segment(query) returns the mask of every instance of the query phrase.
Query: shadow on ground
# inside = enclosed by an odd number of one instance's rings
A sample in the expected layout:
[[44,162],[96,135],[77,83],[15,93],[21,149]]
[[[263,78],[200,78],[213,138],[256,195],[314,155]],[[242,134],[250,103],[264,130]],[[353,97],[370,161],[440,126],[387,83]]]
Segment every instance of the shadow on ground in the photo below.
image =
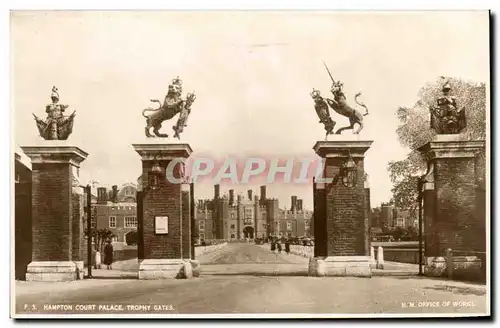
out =
[[267,277],[271,276],[276,277],[295,277],[299,276],[306,277],[308,276],[308,272],[246,272],[224,273],[208,273],[202,272],[203,277],[204,276],[248,276]]
[[449,279],[445,277],[438,277],[420,276],[416,275],[410,276],[398,276],[394,275],[393,278],[405,280],[406,279],[424,279],[429,280],[444,281],[448,281],[459,282],[465,284],[469,284],[475,286],[479,285],[484,286],[488,285],[486,283],[481,281],[461,280],[456,279],[452,280]]
[[424,287],[424,289],[429,289],[433,290],[446,291],[450,292],[454,294],[467,295],[474,295],[481,296],[486,295],[486,290],[468,287],[455,286],[447,285],[435,285],[437,286],[429,287]]
[[85,278],[85,280],[138,280],[138,275],[128,275],[126,276],[93,276],[90,278]]

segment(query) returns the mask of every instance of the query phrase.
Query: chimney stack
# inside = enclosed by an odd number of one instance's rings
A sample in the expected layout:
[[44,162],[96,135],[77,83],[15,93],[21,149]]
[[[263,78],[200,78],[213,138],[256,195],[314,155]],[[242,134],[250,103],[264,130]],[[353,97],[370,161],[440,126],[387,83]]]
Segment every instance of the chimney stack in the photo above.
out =
[[97,203],[100,204],[104,204],[106,203],[108,198],[107,197],[107,191],[105,187],[98,187],[97,190],[98,196]]
[[290,210],[293,211],[297,210],[297,206],[296,208],[297,202],[297,196],[291,196],[291,206]]
[[238,203],[241,203],[242,197],[241,195],[238,195],[237,198]]
[[297,209],[298,211],[302,211],[303,209],[303,200],[301,199],[297,199]]
[[252,191],[250,188],[247,192],[248,196],[248,198],[251,202],[252,200]]
[[229,206],[233,206],[234,204],[234,189],[230,189],[229,192]]
[[260,187],[260,201],[261,205],[264,205],[266,200],[266,187],[265,185]]
[[214,186],[214,199],[219,199],[220,197],[220,186],[221,185],[217,184],[215,185]]
[[113,185],[112,188],[112,202],[117,203],[118,201],[118,189],[117,185]]

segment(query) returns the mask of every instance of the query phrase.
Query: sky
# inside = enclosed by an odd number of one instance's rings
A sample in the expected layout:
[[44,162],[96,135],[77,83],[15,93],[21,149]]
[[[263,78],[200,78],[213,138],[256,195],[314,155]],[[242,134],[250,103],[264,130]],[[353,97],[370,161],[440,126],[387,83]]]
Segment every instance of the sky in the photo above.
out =
[[[252,11],[242,12],[201,11],[181,12],[156,11],[90,12],[38,11],[34,12],[12,12],[11,17],[11,96],[14,145],[25,146],[41,143],[32,113],[45,118],[45,105],[50,103],[51,86],[58,86],[61,103],[70,105],[69,112],[76,111],[74,130],[68,141],[90,154],[81,167],[81,181],[96,180],[103,186],[135,182],[141,171],[141,161],[131,144],[145,142],[142,110],[150,105],[150,98],[163,99],[172,79],[179,76],[183,82],[184,94],[194,91],[197,97],[181,141],[191,144],[194,156],[204,155],[219,159],[226,156],[279,158],[314,156],[313,145],[324,138],[324,128],[318,121],[310,94],[314,87],[328,96],[331,81],[322,63],[327,63],[334,77],[343,81],[348,101],[354,106],[354,94],[362,90],[362,100],[370,110],[359,138],[374,141],[364,160],[371,190],[371,205],[375,206],[391,198],[391,184],[387,170],[388,161],[403,159],[408,151],[398,141],[395,131],[398,125],[395,113],[399,106],[410,106],[417,101],[418,91],[424,84],[442,76],[452,76],[487,83],[489,79],[489,25],[487,12],[348,12]],[[272,184],[267,187],[267,196],[280,199],[280,205],[289,207],[291,194],[304,199],[304,208],[312,208],[312,184]],[[213,184],[198,183],[195,190],[195,198],[213,197]],[[259,180],[247,185],[222,185],[222,192],[234,187],[237,193],[252,189],[258,194]],[[332,117],[340,127],[348,124],[348,120],[332,112]],[[172,135],[173,120],[164,124],[163,131]]]

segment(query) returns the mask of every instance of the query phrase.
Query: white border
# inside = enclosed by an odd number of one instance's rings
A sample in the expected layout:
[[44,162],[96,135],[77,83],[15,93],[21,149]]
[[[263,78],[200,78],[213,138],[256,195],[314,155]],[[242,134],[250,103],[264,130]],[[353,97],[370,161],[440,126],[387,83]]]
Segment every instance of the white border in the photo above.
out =
[[[9,10],[58,9],[127,10],[140,9],[144,10],[165,9],[171,9],[178,10],[183,9],[196,10],[205,9],[216,10],[225,9],[248,10],[252,9],[319,10],[331,9],[344,10],[411,10],[415,9],[444,10],[457,10],[486,9],[498,7],[498,1],[467,1],[463,0],[447,1],[428,0],[395,2],[381,2],[353,0],[334,1],[324,0],[310,0],[306,1],[292,0],[271,1],[267,0],[245,1],[212,1],[208,3],[202,0],[162,1],[143,0],[139,1],[80,1],[46,1],[42,4],[38,1],[3,1],[1,5],[6,7],[1,18],[3,22],[0,26],[2,34],[2,40],[9,40]],[[12,167],[14,150],[11,138],[11,120],[8,109],[1,112],[6,116],[0,122],[5,125],[0,131],[4,135],[0,140],[9,151],[11,156],[3,156],[10,161],[2,165],[2,192],[3,200],[9,199],[11,203],[1,207],[4,212],[2,216],[4,223],[8,222],[5,218],[11,217],[10,211],[12,203],[10,195],[12,186]],[[286,318],[325,317],[346,318],[376,317],[380,318],[395,317],[435,317],[439,315],[400,315],[396,314],[386,315],[372,315],[368,314],[358,315],[351,315],[277,314],[270,315],[258,314],[253,315],[246,314],[242,315],[177,315],[176,318],[273,318],[277,317]],[[5,109],[10,108],[9,86],[10,76],[10,50],[8,46],[2,48],[3,58],[2,62],[3,76],[7,81],[0,90]],[[1,229],[4,233],[4,242],[13,237],[13,227],[11,224],[9,229]],[[120,315],[98,316],[103,318],[105,317],[122,318],[126,317],[151,318],[157,316],[151,315],[144,316]],[[4,252],[3,258],[10,258],[13,269],[13,260],[10,255],[10,244],[1,248]],[[1,276],[8,275],[10,281],[10,272],[6,270],[1,270]],[[88,316],[83,316],[72,315],[72,318],[88,318]],[[161,314],[161,318],[168,317]],[[49,316],[54,318],[63,316]],[[494,38],[498,40],[497,33]],[[497,258],[495,263],[500,263]],[[496,87],[496,81],[492,81]],[[7,304],[3,304],[5,309]]]

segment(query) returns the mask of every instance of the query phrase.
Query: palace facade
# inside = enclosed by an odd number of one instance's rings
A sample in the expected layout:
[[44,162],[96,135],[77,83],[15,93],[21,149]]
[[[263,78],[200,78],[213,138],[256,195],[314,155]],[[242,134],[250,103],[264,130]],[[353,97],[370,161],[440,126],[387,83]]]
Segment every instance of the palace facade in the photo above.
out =
[[220,195],[220,185],[214,185],[214,199],[198,200],[196,204],[195,217],[197,235],[200,240],[221,239],[237,240],[259,238],[271,236],[290,237],[309,237],[313,236],[312,223],[313,211],[303,209],[303,201],[296,196],[292,196],[290,209],[280,209],[278,199],[266,197],[266,186],[260,186],[260,197],[254,196],[252,190],[248,190],[246,195],[237,195],[235,198],[234,189],[229,189],[228,194]]

